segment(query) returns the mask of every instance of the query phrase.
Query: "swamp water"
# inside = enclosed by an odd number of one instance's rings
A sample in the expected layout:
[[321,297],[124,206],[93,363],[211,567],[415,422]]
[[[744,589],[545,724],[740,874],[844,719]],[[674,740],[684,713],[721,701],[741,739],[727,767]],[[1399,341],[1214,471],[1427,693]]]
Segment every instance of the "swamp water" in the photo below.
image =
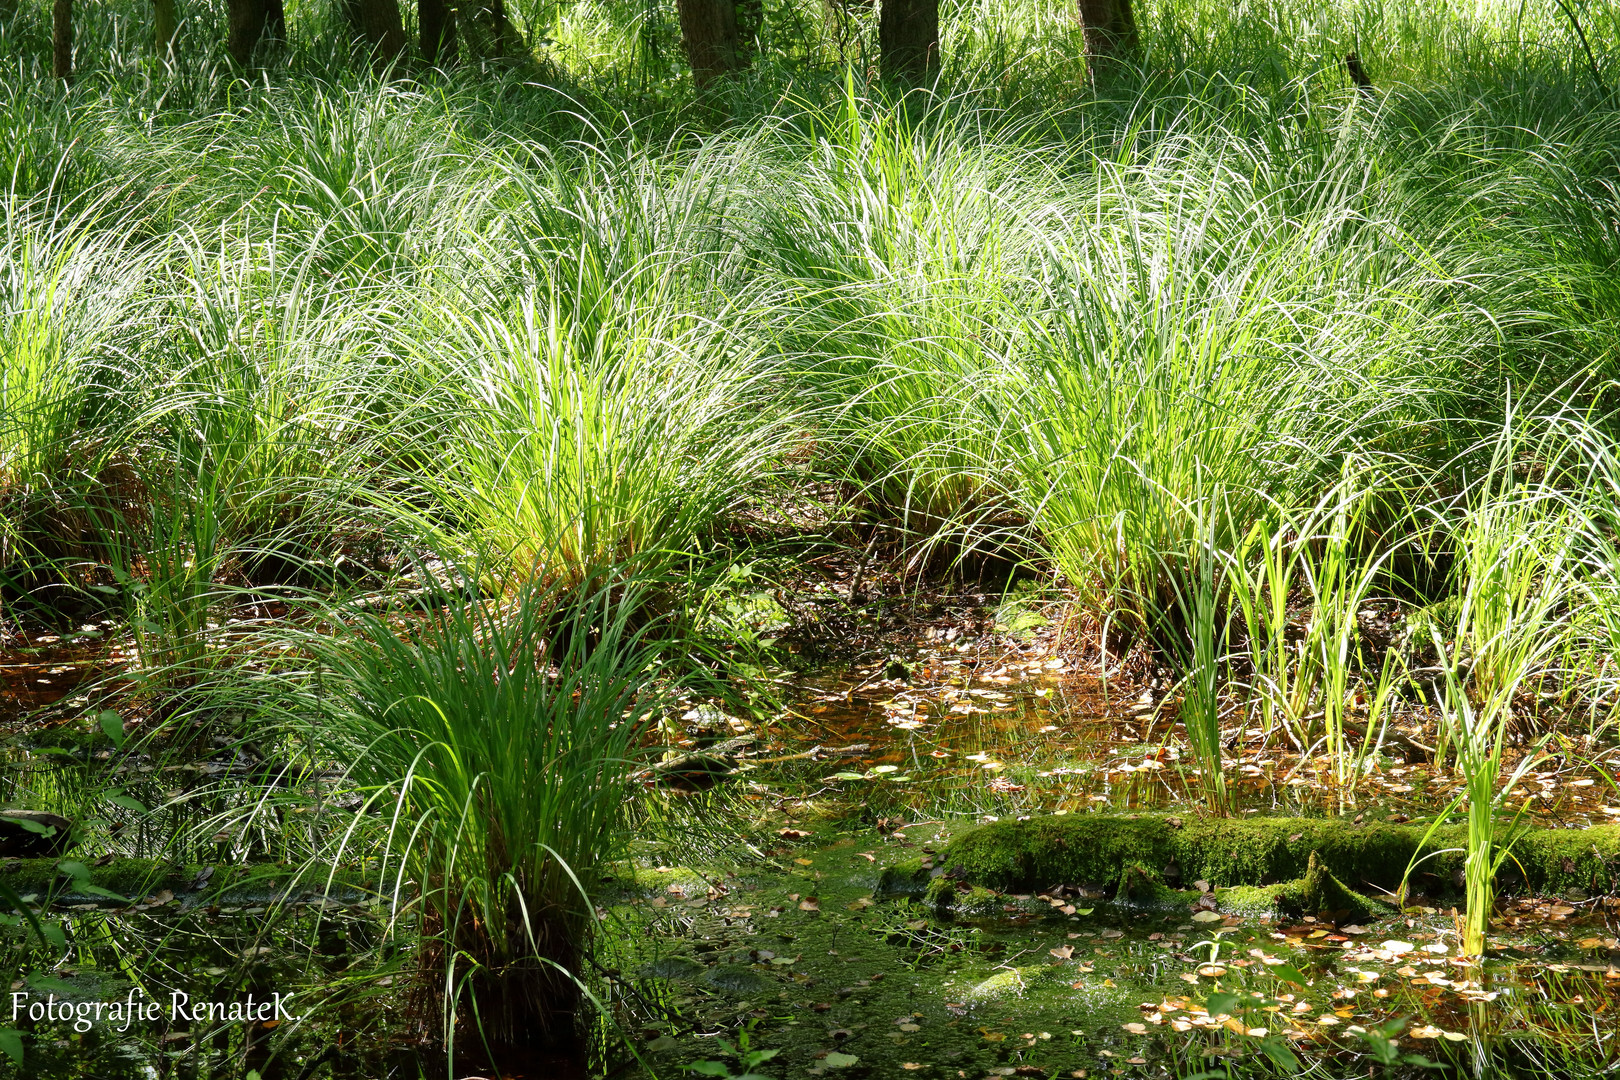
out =
[[[1432,1073],[1423,1060],[1472,1075],[1598,1075],[1613,1061],[1613,1011],[1620,1002],[1620,910],[1607,896],[1575,890],[1502,900],[1489,959],[1478,966],[1457,956],[1456,889],[1432,880],[1397,913],[1377,917],[1237,912],[1220,903],[1219,882],[1179,881],[1180,903],[1140,902],[1111,880],[1056,880],[1022,888],[961,890],[946,903],[924,891],[950,868],[951,842],[987,824],[1056,813],[1192,820],[1201,813],[1153,692],[1124,701],[1033,650],[988,660],[942,654],[910,667],[856,670],[792,690],[790,713],[735,753],[735,772],[704,790],[650,798],[630,862],[596,898],[605,931],[591,985],[613,1016],[580,1058],[507,1063],[508,1076],[720,1075],[933,1077],[1290,1074],[1314,1066],[1322,1076]],[[410,1076],[443,1068],[418,1052],[422,1035],[400,1000],[411,957],[387,932],[386,899],[366,894],[367,866],[340,867],[342,890],[327,890],[273,862],[273,844],[254,850],[258,873],[204,877],[206,865],[173,866],[142,896],[126,896],[132,869],[119,861],[40,878],[38,859],[0,864],[0,872],[46,919],[61,919],[65,947],[42,950],[18,923],[5,932],[12,995],[72,1002],[121,1001],[135,986],[166,1007],[159,1022],[131,1024],[0,1021],[29,1034],[23,1068],[0,1062],[0,1076]],[[1325,784],[1326,771],[1253,728],[1227,748],[1241,815],[1324,818],[1350,797]],[[1378,821],[1418,818],[1449,800],[1456,780],[1420,763],[1380,754],[1343,814]],[[1528,780],[1539,825],[1577,826],[1613,821],[1600,778],[1567,769]],[[40,732],[12,746],[8,797],[96,761],[46,754]],[[238,1002],[292,993],[294,1020],[193,1019],[170,1008],[178,991],[191,1002]],[[120,786],[151,805],[189,789],[228,802],[231,773],[225,764]],[[701,706],[687,715],[695,727],[714,718]],[[291,799],[280,819],[296,828],[298,807]],[[97,881],[135,904],[94,894]],[[693,740],[698,748],[746,725]]]

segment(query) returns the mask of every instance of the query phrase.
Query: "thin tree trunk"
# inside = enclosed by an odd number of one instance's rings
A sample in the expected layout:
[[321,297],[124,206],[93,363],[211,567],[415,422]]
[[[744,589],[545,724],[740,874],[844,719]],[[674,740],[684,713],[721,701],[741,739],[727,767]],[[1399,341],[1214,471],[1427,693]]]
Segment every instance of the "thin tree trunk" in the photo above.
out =
[[71,84],[73,76],[73,0],[54,0],[53,7],[52,36],[53,76]]
[[512,58],[521,56],[525,50],[522,36],[507,16],[504,0],[472,0],[468,5],[457,10],[461,37],[469,54],[486,59]]
[[683,39],[698,90],[705,90],[718,80],[739,69],[738,30],[734,0],[676,0]]
[[264,32],[266,21],[266,0],[227,0],[227,51],[234,64],[241,68],[247,67]]
[[1082,25],[1087,59],[1105,66],[1134,54],[1139,47],[1139,36],[1130,0],[1077,0],[1077,17]]
[[453,62],[458,55],[455,14],[445,0],[418,0],[418,18],[421,54],[430,66],[447,65]]
[[397,0],[342,0],[342,11],[359,40],[371,54],[374,67],[379,73],[387,68],[389,64],[404,55],[408,45],[404,32]]
[[1376,94],[1373,82],[1363,66],[1356,52],[1350,52],[1345,57],[1344,62],[1348,73],[1352,81],[1363,95],[1369,98],[1375,98]]
[[175,0],[152,0],[154,43],[155,51],[160,58],[167,59],[172,56],[178,29],[178,19]]
[[927,82],[939,63],[939,25],[937,0],[883,0],[879,14],[879,38],[880,70],[885,78],[905,83],[918,84]]

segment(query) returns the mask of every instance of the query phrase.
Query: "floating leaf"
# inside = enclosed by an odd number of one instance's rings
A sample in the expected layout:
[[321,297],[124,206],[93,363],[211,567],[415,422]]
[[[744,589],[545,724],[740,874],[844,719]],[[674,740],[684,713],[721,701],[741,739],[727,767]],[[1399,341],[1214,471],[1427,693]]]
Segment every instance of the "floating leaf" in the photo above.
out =
[[122,720],[114,711],[104,711],[98,715],[97,720],[102,730],[117,749],[122,749],[126,736]]
[[1307,985],[1307,979],[1298,969],[1291,965],[1285,964],[1268,965],[1267,969],[1270,974],[1284,981],[1303,987]]
[[839,1052],[829,1052],[822,1061],[829,1068],[845,1068],[857,1064],[859,1060],[858,1056]]
[[1195,913],[1191,917],[1194,922],[1205,923],[1219,921],[1224,917],[1216,912],[1206,910]]

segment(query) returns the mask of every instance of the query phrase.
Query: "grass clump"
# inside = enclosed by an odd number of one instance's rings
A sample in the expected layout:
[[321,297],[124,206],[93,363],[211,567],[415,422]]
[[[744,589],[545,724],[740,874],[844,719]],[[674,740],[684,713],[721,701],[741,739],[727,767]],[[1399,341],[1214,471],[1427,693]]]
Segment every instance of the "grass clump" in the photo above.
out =
[[659,703],[652,684],[662,647],[657,628],[640,622],[638,586],[588,580],[572,590],[524,584],[508,597],[485,602],[453,590],[432,613],[401,627],[380,617],[358,619],[349,634],[309,641],[321,664],[319,721],[307,733],[331,759],[352,762],[348,775],[384,813],[386,831],[353,835],[346,843],[380,841],[391,863],[380,887],[403,902],[395,921],[414,920],[420,937],[420,993],[440,1009],[446,1043],[470,1036],[497,1048],[572,1040],[573,1016],[597,924],[591,898],[600,868],[623,850],[630,783],[644,732]]

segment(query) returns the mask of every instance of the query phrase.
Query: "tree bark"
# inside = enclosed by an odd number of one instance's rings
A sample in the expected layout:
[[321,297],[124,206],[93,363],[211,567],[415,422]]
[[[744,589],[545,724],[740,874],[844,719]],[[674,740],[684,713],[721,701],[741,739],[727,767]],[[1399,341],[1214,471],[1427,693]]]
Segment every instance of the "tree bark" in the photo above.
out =
[[266,0],[227,0],[227,51],[236,67],[245,68],[250,64],[254,51],[263,35],[267,19]]
[[470,0],[467,5],[459,8],[457,13],[461,38],[469,55],[487,59],[519,58],[525,50],[522,36],[507,16],[504,0]]
[[1124,59],[1138,51],[1139,37],[1130,0],[1077,0],[1077,17],[1082,25],[1086,53],[1089,60],[1110,63]]
[[403,56],[408,46],[397,0],[343,0],[342,9],[359,42],[369,51],[375,69],[380,73],[392,62]]
[[447,65],[456,60],[458,49],[455,14],[445,0],[418,0],[419,45],[422,56],[430,66]]
[[879,47],[880,69],[885,78],[904,83],[918,84],[927,82],[937,68],[939,59],[939,25],[937,0],[883,0],[879,14]]
[[175,0],[152,0],[154,47],[157,54],[163,60],[172,56],[178,29],[178,19]]
[[1350,52],[1345,57],[1344,62],[1348,73],[1353,83],[1363,95],[1369,98],[1375,98],[1376,94],[1373,82],[1363,66],[1356,52]]
[[53,0],[52,37],[53,76],[67,83],[72,83],[73,76],[73,0]]
[[287,37],[285,9],[283,0],[266,0],[265,38],[284,43]]
[[740,68],[735,0],[676,0],[683,39],[698,90],[705,90],[719,80]]

